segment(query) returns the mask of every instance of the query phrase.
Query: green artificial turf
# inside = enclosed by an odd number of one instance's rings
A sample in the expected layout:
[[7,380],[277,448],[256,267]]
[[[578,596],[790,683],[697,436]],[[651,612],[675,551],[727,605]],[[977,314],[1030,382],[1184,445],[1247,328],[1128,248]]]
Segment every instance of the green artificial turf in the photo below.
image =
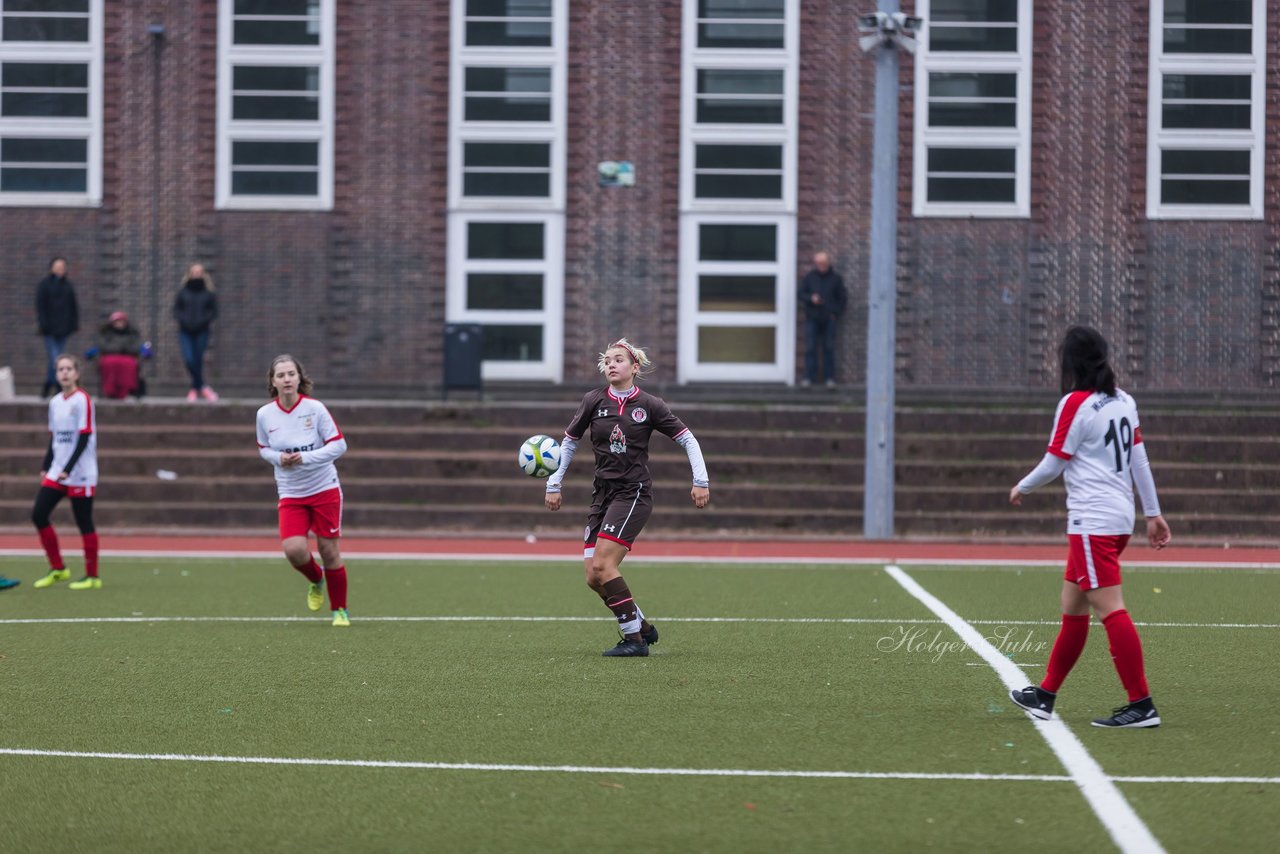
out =
[[[1108,844],[1106,832],[1071,782],[629,775],[609,769],[639,768],[1063,775],[1062,766],[1024,715],[1010,704],[995,673],[877,567],[624,564],[634,594],[663,632],[649,659],[607,660],[598,654],[616,639],[612,618],[583,583],[579,563],[350,561],[352,628],[336,629],[304,609],[305,582],[281,560],[105,558],[100,591],[32,590],[41,561],[5,557],[0,572],[25,583],[0,595],[0,747],[85,752],[592,767],[591,773],[223,764],[177,761],[0,755],[0,848],[7,851],[271,851],[570,850],[631,845],[654,851],[991,849],[1031,832],[1051,851]],[[1110,775],[1276,775],[1276,701],[1239,703],[1242,680],[1263,681],[1277,630],[1143,627],[1150,678],[1167,725],[1154,732],[1102,732],[1086,724],[1122,699],[1099,626],[1062,695],[1061,714]],[[1133,784],[1121,787],[1168,850],[1197,850],[1208,839],[1258,851],[1280,814],[1275,785]],[[1264,597],[1280,595],[1280,574],[1140,570],[1127,578],[1134,619],[1204,623],[1266,620]],[[908,572],[968,620],[1054,620],[1058,576],[1042,569],[908,567]],[[1012,655],[1038,681],[1055,627],[1037,625],[1026,650]],[[6,619],[228,617],[229,621],[16,623]],[[1204,797],[1230,822],[1212,831],[1197,823]]]

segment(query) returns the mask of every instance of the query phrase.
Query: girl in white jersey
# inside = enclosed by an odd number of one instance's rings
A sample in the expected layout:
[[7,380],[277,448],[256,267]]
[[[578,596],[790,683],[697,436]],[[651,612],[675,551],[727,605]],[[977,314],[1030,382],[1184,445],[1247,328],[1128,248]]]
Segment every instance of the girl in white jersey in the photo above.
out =
[[50,520],[50,515],[64,495],[69,498],[76,523],[82,535],[86,576],[68,586],[73,590],[99,589],[103,586],[98,574],[98,537],[94,526],[92,511],[98,476],[96,453],[96,423],[93,403],[88,394],[79,386],[81,364],[74,355],[62,354],[55,359],[55,373],[62,392],[49,399],[48,422],[50,441],[41,470],[41,484],[35,500],[31,516],[50,565],[49,573],[35,582],[34,588],[46,588],[68,579],[71,575],[61,556],[58,538]]
[[1009,503],[1020,507],[1024,495],[1063,474],[1067,492],[1069,555],[1061,594],[1062,622],[1041,685],[1010,692],[1011,699],[1035,718],[1050,719],[1059,688],[1083,651],[1088,634],[1091,608],[1104,625],[1114,665],[1128,696],[1128,704],[1115,709],[1111,717],[1093,720],[1093,725],[1108,728],[1150,728],[1162,723],[1146,683],[1141,642],[1122,598],[1119,556],[1128,543],[1135,522],[1134,486],[1142,500],[1149,544],[1162,550],[1171,540],[1170,528],[1162,516],[1133,398],[1116,387],[1115,373],[1108,362],[1108,346],[1101,334],[1086,325],[1068,329],[1061,348],[1062,392],[1047,452],[1038,466],[1010,490]]
[[[350,626],[347,610],[347,579],[338,544],[341,533],[342,494],[334,461],[346,451],[347,443],[324,404],[307,396],[313,387],[299,360],[287,354],[275,357],[268,372],[268,391],[273,400],[259,409],[256,420],[257,440],[260,456],[274,466],[279,498],[279,528],[285,558],[310,581],[306,599],[309,610],[320,611],[327,586],[334,627]],[[308,542],[308,533],[314,531],[324,570],[313,558]]]

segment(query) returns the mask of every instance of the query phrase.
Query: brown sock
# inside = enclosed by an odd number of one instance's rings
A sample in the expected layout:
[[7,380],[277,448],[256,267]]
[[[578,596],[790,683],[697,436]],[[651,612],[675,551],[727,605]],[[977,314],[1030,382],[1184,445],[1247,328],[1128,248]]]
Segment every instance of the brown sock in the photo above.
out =
[[640,636],[641,624],[634,600],[624,579],[620,576],[607,582],[603,586],[602,598],[605,604],[614,614],[618,621],[620,630],[628,640],[638,640]]

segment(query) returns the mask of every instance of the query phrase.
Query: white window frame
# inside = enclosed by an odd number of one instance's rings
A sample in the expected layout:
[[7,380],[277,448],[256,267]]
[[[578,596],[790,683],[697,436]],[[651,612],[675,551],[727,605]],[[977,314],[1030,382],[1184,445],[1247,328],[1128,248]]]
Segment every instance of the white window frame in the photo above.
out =
[[[918,0],[917,12],[924,20],[915,62],[913,173],[913,216],[920,217],[1030,218],[1031,112],[1033,0],[1018,0],[1017,51],[1012,53],[963,52],[930,52],[929,47],[929,0]],[[931,72],[1015,74],[1017,98],[1015,128],[928,127],[929,76]],[[1013,202],[929,202],[928,197],[928,150],[933,148],[1014,149],[1015,194]]]
[[[0,192],[0,207],[96,207],[102,204],[103,78],[103,0],[89,0],[89,39],[87,43],[35,41],[31,42],[0,42],[0,62],[87,63],[89,87],[87,117],[26,117],[0,118],[0,138],[86,139],[86,192]],[[50,12],[40,17],[71,17],[79,14]]]
[[[217,92],[217,164],[215,185],[215,205],[216,209],[325,211],[333,209],[335,98],[334,72],[336,48],[336,0],[320,0],[320,45],[236,45],[232,43],[234,0],[219,0]],[[232,120],[233,67],[239,65],[280,66],[319,66],[319,117],[317,121]],[[241,141],[284,142],[318,142],[318,181],[316,196],[232,194],[232,143]]]
[[[1150,7],[1150,54],[1148,92],[1147,212],[1148,219],[1193,220],[1260,220],[1264,218],[1266,91],[1266,0],[1252,0],[1251,54],[1166,54],[1163,49],[1165,0],[1152,0]],[[1163,77],[1165,73],[1196,75],[1251,75],[1251,117],[1249,130],[1163,129]],[[1250,152],[1249,201],[1248,205],[1166,204],[1161,202],[1162,180],[1162,151],[1179,149],[1203,149],[1245,151]]]
[[[482,377],[487,380],[541,380],[557,382],[563,381],[565,196],[567,131],[568,0],[552,0],[551,46],[466,46],[466,0],[451,0],[451,35],[448,151],[446,317],[448,323],[515,324],[543,325],[543,360],[524,362],[488,360],[482,363]],[[547,197],[501,196],[468,197],[463,195],[463,150],[466,142],[548,143],[550,147],[550,185]],[[469,67],[544,67],[550,69],[551,116],[548,122],[465,121],[465,69]],[[468,223],[479,222],[537,222],[544,225],[545,252],[543,261],[470,261],[466,256]],[[542,310],[486,310],[466,308],[468,272],[542,272],[544,285]]]
[[[679,347],[680,359],[680,381],[745,382],[794,382],[795,320],[796,218],[788,215],[699,213],[682,216],[680,227]],[[777,228],[776,260],[769,262],[739,261],[699,261],[699,232],[702,225],[772,225]],[[701,275],[772,275],[776,277],[775,310],[771,312],[703,311],[699,307],[699,280]],[[698,329],[708,326],[729,327],[772,327],[775,331],[775,363],[756,363],[701,362],[698,358]]]
[[[783,48],[698,48],[698,0],[683,0],[680,182],[678,363],[676,376],[679,383],[706,381],[794,383],[795,362],[795,300],[794,293],[797,190],[800,2],[796,0],[785,1]],[[695,199],[695,153],[698,144],[780,145],[782,149],[782,197],[778,199]],[[747,124],[697,124],[696,119],[698,70],[775,70],[783,72],[783,121],[777,125]],[[703,312],[698,309],[698,278],[702,273],[768,273],[777,264],[778,294],[774,312]],[[698,260],[698,227],[710,223],[737,224],[772,224],[777,226],[777,261],[765,266],[758,263],[702,262]],[[772,364],[746,363],[705,363],[698,361],[698,329],[703,326],[776,326],[775,360]]]
[[[564,278],[564,215],[528,212],[487,212],[457,212],[450,215],[448,234],[448,254],[450,261],[446,278],[446,315],[449,323],[460,323],[541,325],[543,329],[543,360],[523,362],[489,361],[482,362],[482,378],[486,380],[548,380],[560,382],[563,370]],[[541,260],[467,259],[468,225],[476,222],[538,223],[543,225],[544,255]],[[543,277],[543,306],[541,310],[511,310],[471,309],[467,307],[467,278],[469,273],[540,273]]]

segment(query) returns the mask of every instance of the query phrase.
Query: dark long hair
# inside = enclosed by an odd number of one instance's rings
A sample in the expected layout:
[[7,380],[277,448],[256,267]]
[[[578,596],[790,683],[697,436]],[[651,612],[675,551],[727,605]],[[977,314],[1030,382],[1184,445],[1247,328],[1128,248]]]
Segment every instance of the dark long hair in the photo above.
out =
[[1061,390],[1064,395],[1072,391],[1100,391],[1113,396],[1116,392],[1116,375],[1108,360],[1108,345],[1104,337],[1090,326],[1078,325],[1068,329],[1061,344]]

